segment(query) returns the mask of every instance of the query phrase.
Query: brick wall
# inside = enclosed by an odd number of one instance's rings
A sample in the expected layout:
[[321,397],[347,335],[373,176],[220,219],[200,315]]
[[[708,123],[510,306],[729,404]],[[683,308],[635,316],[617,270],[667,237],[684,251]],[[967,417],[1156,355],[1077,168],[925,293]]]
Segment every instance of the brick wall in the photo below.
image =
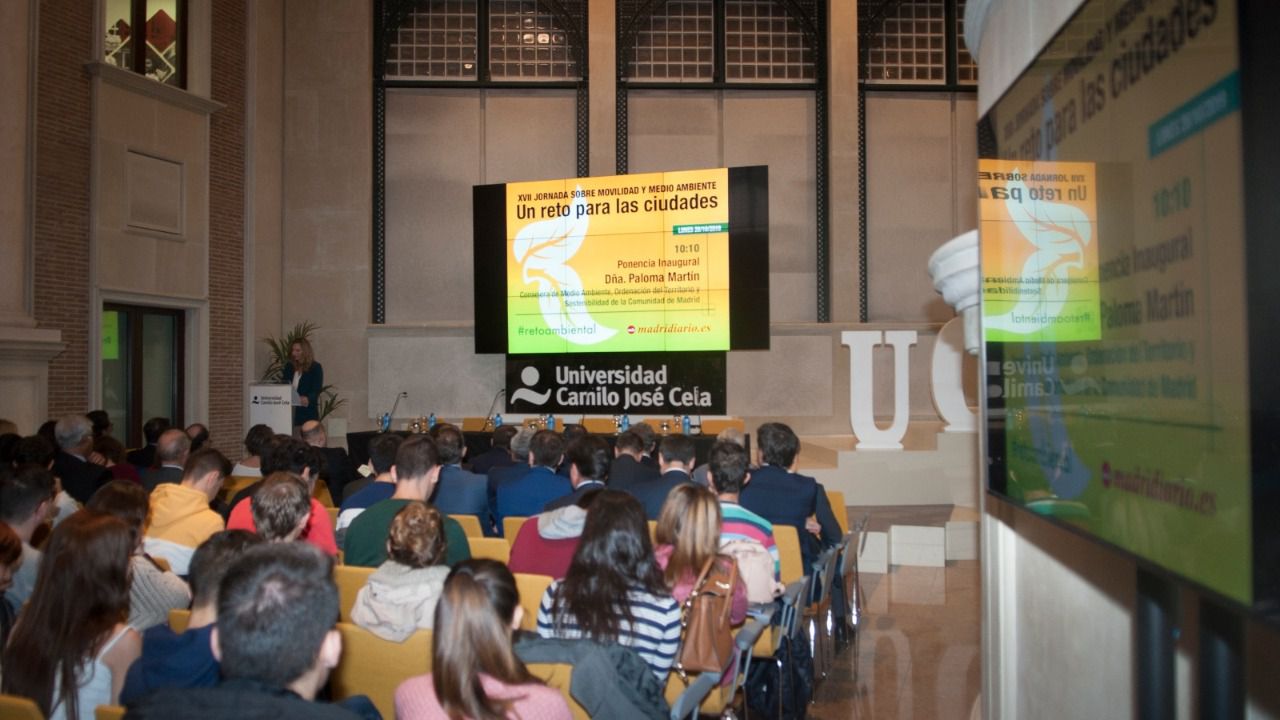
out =
[[49,417],[88,410],[89,247],[90,157],[90,84],[83,66],[92,49],[92,3],[81,0],[46,0],[39,5],[39,59],[36,90],[36,158],[34,198],[34,313],[39,326],[60,330],[67,349],[50,363],[48,406]]
[[212,442],[231,457],[238,457],[243,433],[244,383],[248,380],[244,368],[244,279],[246,91],[246,27],[247,9],[245,0],[214,0],[212,10],[212,98],[226,106],[212,115],[210,133],[209,280],[210,333],[209,424]]

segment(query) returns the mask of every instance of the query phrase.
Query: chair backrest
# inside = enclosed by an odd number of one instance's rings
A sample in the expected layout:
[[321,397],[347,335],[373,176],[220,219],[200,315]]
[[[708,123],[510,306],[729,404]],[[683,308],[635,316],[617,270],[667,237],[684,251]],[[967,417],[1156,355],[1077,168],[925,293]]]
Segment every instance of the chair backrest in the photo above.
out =
[[222,487],[219,492],[219,499],[228,504],[239,492],[254,483],[262,480],[262,477],[240,476],[228,476],[224,481]]
[[344,565],[335,565],[334,570],[334,578],[339,591],[340,601],[340,619],[344,622],[351,622],[351,614],[358,592],[367,582],[375,568]]
[[325,481],[321,479],[317,479],[313,488],[312,497],[325,507],[330,508],[334,507],[334,501]]
[[123,720],[126,712],[126,708],[119,705],[99,705],[95,710],[95,720]]
[[467,537],[472,558],[486,558],[496,560],[505,564],[509,562],[511,547],[503,538],[493,538]]
[[340,508],[332,507],[328,507],[326,508],[330,521],[330,526],[336,529],[336,525],[340,512]]
[[589,720],[590,716],[572,696],[570,690],[573,668],[572,664],[564,663],[528,663],[527,667],[531,674],[543,680],[550,687],[559,691],[566,700],[575,720]]
[[360,694],[367,695],[385,719],[395,717],[394,694],[398,686],[407,679],[430,672],[432,663],[432,630],[418,630],[402,643],[385,640],[354,624],[339,621],[337,628],[342,637],[343,647],[341,660],[330,676],[330,685],[334,701]]
[[826,493],[830,506],[841,529],[842,534],[849,532],[848,508],[845,504],[844,493],[841,491],[827,489]]
[[0,720],[44,720],[44,716],[35,702],[25,697],[10,695],[0,695]]
[[171,630],[176,633],[181,634],[189,627],[191,611],[186,609],[170,609],[168,616],[168,623]]
[[798,532],[794,526],[775,524],[773,528],[774,539],[779,553],[780,567],[780,580],[785,585],[789,585],[793,582],[802,578],[805,574],[801,552]]
[[521,629],[533,632],[536,628],[536,619],[539,606],[548,586],[554,581],[550,576],[522,573],[514,573],[520,598],[521,605],[524,610],[524,614],[521,625]]
[[520,529],[529,517],[520,517],[512,516],[503,518],[503,527],[505,539],[509,545],[513,545],[515,541]]
[[480,538],[484,537],[481,525],[477,516],[471,515],[466,515],[450,514],[449,517],[452,518],[460,524],[470,543],[472,538]]

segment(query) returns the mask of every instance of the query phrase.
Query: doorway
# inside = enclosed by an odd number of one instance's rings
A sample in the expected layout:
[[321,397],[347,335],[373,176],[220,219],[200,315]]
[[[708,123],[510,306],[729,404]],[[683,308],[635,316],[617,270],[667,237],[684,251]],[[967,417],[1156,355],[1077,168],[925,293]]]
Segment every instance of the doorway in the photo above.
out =
[[186,311],[179,309],[163,308],[107,303],[103,305],[102,326],[102,390],[101,407],[110,414],[117,438],[131,449],[144,445],[142,426],[151,417],[166,417],[174,427],[184,427]]

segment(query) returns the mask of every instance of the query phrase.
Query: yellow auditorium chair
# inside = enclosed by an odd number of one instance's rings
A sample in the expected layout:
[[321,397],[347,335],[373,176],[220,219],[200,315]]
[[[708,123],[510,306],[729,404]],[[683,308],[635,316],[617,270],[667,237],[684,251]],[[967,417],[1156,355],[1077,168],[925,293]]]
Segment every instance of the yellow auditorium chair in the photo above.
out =
[[512,516],[503,518],[503,527],[505,539],[509,545],[513,545],[520,530],[524,523],[529,518]]
[[256,482],[262,480],[262,477],[239,476],[229,476],[225,480],[219,493],[219,498],[223,503],[228,503],[242,490]]
[[451,514],[448,516],[460,524],[469,542],[474,538],[480,538],[484,537],[481,525],[477,516],[471,515],[463,515]]
[[326,508],[330,521],[331,527],[336,528],[336,524],[340,513],[340,509],[335,507],[328,507]]
[[325,481],[320,479],[317,479],[312,492],[312,497],[318,501],[323,506],[327,508],[333,508],[335,505],[330,492]]
[[181,634],[188,628],[190,621],[191,611],[186,609],[170,609],[168,616],[168,623],[171,630],[176,633]]
[[375,568],[343,565],[336,565],[334,569],[334,578],[339,590],[340,600],[340,617],[343,622],[351,622],[351,614],[358,592],[367,582]]
[[844,492],[835,490],[826,490],[826,494],[832,510],[841,529],[842,535],[849,533],[849,526],[848,509],[845,504]]
[[564,663],[528,663],[526,667],[532,675],[541,679],[550,687],[558,690],[568,703],[572,715],[575,720],[590,720],[590,716],[586,711],[572,696],[570,690],[573,668],[572,664]]
[[537,614],[541,600],[547,588],[554,581],[550,576],[522,573],[514,573],[520,598],[520,603],[524,610],[524,615],[521,625],[521,629],[529,631],[535,631]]
[[509,562],[511,546],[502,538],[467,537],[472,558],[486,558],[496,560],[505,564]]
[[123,720],[126,712],[126,708],[119,705],[98,705],[95,710],[95,720]]
[[334,701],[357,695],[367,695],[385,719],[395,717],[394,694],[397,687],[408,678],[430,672],[432,660],[432,630],[418,630],[402,643],[385,640],[358,626],[347,622],[338,622],[337,628],[342,638],[343,648],[341,660],[330,676],[330,685]]
[[725,418],[721,419],[704,419],[702,422],[702,435],[717,435],[722,431],[730,427],[735,428],[745,433],[746,429],[744,421],[738,418]]
[[0,720],[44,720],[44,716],[35,702],[25,697],[10,695],[0,695]]
[[802,578],[805,574],[798,532],[794,526],[775,524],[773,528],[774,539],[779,553],[780,569],[780,580],[784,585],[788,585]]

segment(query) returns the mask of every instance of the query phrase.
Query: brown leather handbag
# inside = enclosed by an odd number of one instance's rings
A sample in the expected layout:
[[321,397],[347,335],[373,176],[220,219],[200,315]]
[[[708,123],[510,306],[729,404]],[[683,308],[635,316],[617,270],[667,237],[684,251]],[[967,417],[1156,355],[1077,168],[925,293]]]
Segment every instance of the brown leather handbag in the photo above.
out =
[[702,569],[689,596],[682,605],[682,631],[680,648],[677,654],[675,668],[682,678],[689,672],[722,672],[732,661],[734,646],[730,615],[732,607],[733,588],[737,580],[737,564],[733,558],[718,555],[711,558]]

